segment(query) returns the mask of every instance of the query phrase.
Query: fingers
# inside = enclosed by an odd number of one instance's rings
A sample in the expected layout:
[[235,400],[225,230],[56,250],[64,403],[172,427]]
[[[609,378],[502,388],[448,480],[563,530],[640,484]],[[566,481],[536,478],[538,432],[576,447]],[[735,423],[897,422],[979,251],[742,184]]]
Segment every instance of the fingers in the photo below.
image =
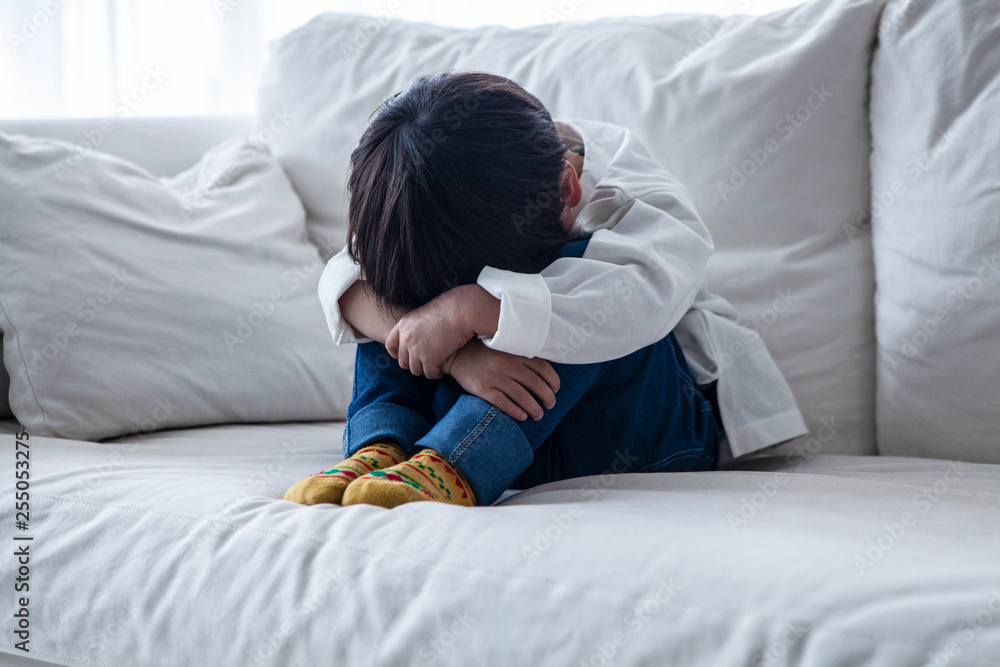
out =
[[409,355],[409,351],[406,346],[402,346],[397,349],[398,357],[398,362],[400,367],[405,370],[410,370]]
[[536,421],[541,419],[544,413],[543,409],[529,391],[519,382],[513,379],[509,379],[504,382],[500,388],[512,401]]
[[394,358],[398,358],[399,332],[398,323],[390,332],[385,343],[386,351]]
[[525,360],[525,365],[533,371],[544,380],[552,392],[557,392],[561,386],[561,382],[557,373],[549,361],[538,357]]
[[442,374],[451,374],[451,370],[454,360],[458,353],[457,349],[456,351],[443,361],[439,369]]
[[413,374],[419,376],[425,376],[430,379],[439,379],[443,376],[440,365],[425,364],[418,352],[411,352],[410,347],[402,344],[397,344],[396,352],[399,365],[402,369],[410,371]]
[[491,391],[486,393],[482,398],[498,408],[509,417],[518,421],[522,421],[527,418],[527,414],[512,401],[501,391],[496,388]]
[[527,366],[522,366],[515,379],[526,389],[531,392],[546,409],[550,409],[555,406],[556,398],[553,390],[546,380],[531,368]]

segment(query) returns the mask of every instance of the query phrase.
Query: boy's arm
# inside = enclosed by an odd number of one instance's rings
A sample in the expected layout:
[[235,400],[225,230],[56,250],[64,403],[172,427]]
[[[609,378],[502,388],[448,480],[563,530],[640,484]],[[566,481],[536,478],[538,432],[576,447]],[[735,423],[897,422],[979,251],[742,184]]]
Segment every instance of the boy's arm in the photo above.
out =
[[[399,310],[391,314],[379,306],[373,296],[365,290],[363,281],[357,279],[339,298],[340,316],[357,334],[384,344],[395,358],[401,350],[411,356],[421,353],[446,359],[478,334],[493,336],[497,330],[501,302],[477,285],[464,285],[452,289],[419,308],[409,311]],[[428,377],[439,378],[441,373],[432,372]],[[425,374],[426,368],[422,368],[421,372],[413,371],[417,374]]]
[[398,321],[398,317],[379,307],[373,296],[365,290],[363,281],[357,280],[349,286],[338,301],[341,318],[352,327],[354,331],[364,337],[384,344]]
[[[331,332],[338,343],[379,341],[384,343],[392,332],[396,332],[397,346],[401,333],[407,332],[404,338],[412,342],[415,350],[419,350],[421,342],[439,343],[444,338],[449,338],[447,329],[495,334],[499,313],[499,301],[477,285],[466,285],[450,290],[427,304],[404,315],[397,321],[397,316],[383,311],[364,287],[357,267],[344,251],[330,260],[320,280],[319,296]],[[457,337],[464,342],[449,351],[445,345],[445,372],[451,373],[454,361],[456,379],[465,390],[495,405],[514,420],[540,419],[544,408],[552,408],[559,385],[558,376],[547,361],[540,359],[526,359],[487,348],[477,340],[466,339],[464,333]]]
[[[379,338],[380,328],[377,322],[373,324],[364,314],[352,312],[362,304],[359,293],[363,294],[363,285],[359,285],[360,277],[360,268],[349,256],[345,248],[331,258],[325,267],[319,281],[318,290],[319,299],[330,333],[337,344],[370,342],[374,339],[384,343],[385,337]],[[341,301],[349,291],[353,293],[344,302],[352,310],[351,317],[358,319],[359,327],[355,328],[342,312]],[[371,331],[362,331],[362,329],[371,329]],[[382,322],[382,327],[389,322]]]
[[417,374],[425,374],[433,379],[441,378],[440,364],[451,361],[457,351],[476,335],[492,335],[496,332],[501,302],[477,285],[464,285],[451,289],[419,308],[406,312],[402,308],[393,313],[386,312],[365,289],[358,265],[351,260],[345,248],[327,263],[319,282],[319,298],[332,336],[338,344],[376,341],[386,344],[387,350],[400,361],[400,366]]
[[632,198],[620,191],[613,202],[605,202],[608,223],[593,233],[583,257],[559,258],[538,274],[520,274],[487,267],[480,273],[477,283],[502,301],[497,334],[482,341],[491,348],[526,357],[538,357],[564,363],[594,363],[618,358],[660,340],[676,326],[696,298],[713,245],[710,235],[680,185]]

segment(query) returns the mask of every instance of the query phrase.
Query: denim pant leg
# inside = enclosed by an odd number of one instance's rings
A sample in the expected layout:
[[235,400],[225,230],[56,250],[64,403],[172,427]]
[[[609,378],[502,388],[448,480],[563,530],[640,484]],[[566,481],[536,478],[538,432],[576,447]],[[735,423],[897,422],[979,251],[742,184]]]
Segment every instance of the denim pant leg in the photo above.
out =
[[[548,438],[536,448],[531,466],[512,484],[512,488],[524,488],[559,479],[609,473],[711,470],[717,469],[722,432],[710,398],[703,394],[694,383],[682,349],[672,332],[658,342],[623,357],[604,363],[599,376],[590,388],[559,423]],[[588,241],[575,241],[564,246],[563,256],[582,256]],[[575,366],[552,364],[561,378]]]
[[347,410],[347,424],[344,431],[344,456],[349,456],[368,444],[393,439],[410,454],[416,453],[415,443],[428,432],[436,420],[432,405],[440,381],[417,376],[402,368],[380,342],[358,343],[356,357],[352,401]]
[[695,387],[673,333],[660,341],[619,359],[593,364],[552,364],[560,379],[556,405],[539,420],[514,421],[491,404],[463,391],[450,377],[441,385],[435,404],[438,413],[447,410],[416,447],[430,447],[445,456],[465,474],[480,504],[491,504],[508,488],[526,488],[550,481],[604,473],[690,471],[711,470],[718,459],[718,436],[710,403]]
[[682,472],[712,470],[717,467],[720,437],[711,403],[694,385],[680,346],[672,332],[662,340],[625,357],[605,363],[598,379],[561,421],[550,436],[536,451],[533,463],[510,487],[520,489],[562,479],[594,475],[640,472]]
[[563,365],[565,369],[552,364],[560,377],[560,388],[556,395],[556,403],[538,422],[529,418],[524,421],[513,420],[487,401],[468,393],[450,376],[442,379],[433,405],[439,420],[416,444],[416,448],[431,448],[445,457],[465,474],[475,494],[478,503],[484,505],[493,503],[534,460],[533,451],[546,440],[563,417],[591,386],[601,371],[601,364]]

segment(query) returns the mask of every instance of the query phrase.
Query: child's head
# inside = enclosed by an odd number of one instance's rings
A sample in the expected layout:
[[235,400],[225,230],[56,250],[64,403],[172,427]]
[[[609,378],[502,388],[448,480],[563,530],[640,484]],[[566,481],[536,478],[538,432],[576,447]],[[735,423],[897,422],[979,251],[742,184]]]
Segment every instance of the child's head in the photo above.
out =
[[378,108],[350,158],[348,250],[374,295],[386,306],[417,307],[455,285],[474,283],[483,266],[535,274],[556,258],[560,247],[567,241],[565,210],[579,201],[579,183],[564,156],[565,148],[549,113],[537,99],[511,80],[485,73],[440,73],[419,78],[405,90],[391,97]]

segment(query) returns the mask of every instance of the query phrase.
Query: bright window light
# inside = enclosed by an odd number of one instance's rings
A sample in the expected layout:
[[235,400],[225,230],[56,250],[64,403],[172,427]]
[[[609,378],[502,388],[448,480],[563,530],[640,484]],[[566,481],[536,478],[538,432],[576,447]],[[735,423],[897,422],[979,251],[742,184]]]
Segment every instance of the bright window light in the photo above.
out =
[[266,44],[324,11],[351,12],[466,28],[492,24],[517,27],[560,21],[590,20],[609,16],[650,15],[662,13],[761,14],[799,4],[799,0],[512,0],[487,3],[428,0],[3,0],[0,4],[0,32],[5,43],[0,48],[0,117],[8,118],[247,114],[254,113],[256,81],[267,58]]

